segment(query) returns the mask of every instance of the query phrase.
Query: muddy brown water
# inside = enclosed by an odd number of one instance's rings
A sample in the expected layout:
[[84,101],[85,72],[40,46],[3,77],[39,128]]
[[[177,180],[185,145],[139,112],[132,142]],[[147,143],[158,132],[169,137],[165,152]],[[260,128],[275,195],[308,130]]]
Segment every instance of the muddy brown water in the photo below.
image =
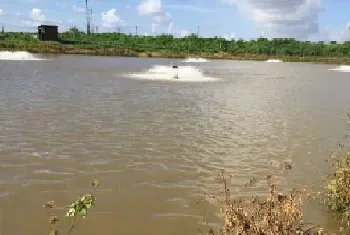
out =
[[[233,173],[234,195],[245,194],[247,189],[238,186],[247,183],[250,178],[263,178],[271,165],[288,160],[292,162],[293,170],[278,177],[280,190],[287,190],[296,185],[303,184],[318,190],[323,188],[321,176],[328,171],[324,159],[345,134],[346,114],[350,106],[350,74],[327,70],[335,66],[306,63],[274,63],[243,61],[216,61],[193,64],[207,75],[221,79],[213,82],[194,82],[142,80],[127,78],[122,74],[142,71],[155,65],[180,64],[177,60],[76,56],[57,56],[45,61],[0,61],[0,228],[3,235],[30,235],[45,234],[49,228],[47,215],[41,206],[45,201],[54,200],[61,208],[71,203],[83,192],[90,190],[90,181],[96,177],[102,184],[96,193],[97,201],[87,221],[78,221],[75,234],[197,234],[199,229],[206,230],[202,223],[214,224],[222,221],[216,215],[218,208],[207,203],[197,204],[196,199],[200,192],[219,188],[214,178],[221,168]],[[335,228],[335,223],[327,213],[317,206],[307,206],[307,218],[329,228]],[[266,189],[261,182],[254,190],[259,193],[265,193]],[[62,218],[62,229],[67,229],[69,222]],[[59,208],[57,215],[63,215],[65,211]]]

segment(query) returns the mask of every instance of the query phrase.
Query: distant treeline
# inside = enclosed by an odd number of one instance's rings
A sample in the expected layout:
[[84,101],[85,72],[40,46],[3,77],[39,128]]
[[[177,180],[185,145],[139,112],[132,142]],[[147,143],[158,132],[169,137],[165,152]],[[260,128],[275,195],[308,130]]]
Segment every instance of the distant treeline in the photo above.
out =
[[180,38],[176,38],[171,35],[149,36],[132,35],[121,33],[96,33],[88,35],[75,28],[71,28],[70,30],[59,34],[60,42],[42,42],[35,38],[33,33],[13,32],[5,33],[5,37],[0,42],[0,49],[11,48],[26,48],[30,45],[38,46],[43,45],[50,46],[48,45],[56,46],[60,45],[73,47],[79,49],[93,50],[116,49],[125,49],[137,52],[158,52],[163,51],[178,53],[219,53],[223,52],[233,55],[239,55],[246,54],[276,56],[311,57],[350,57],[350,46],[349,42],[339,44],[335,41],[328,43],[321,42],[300,41],[290,38],[278,38],[270,40],[263,38],[248,41],[240,40],[228,40],[219,37],[209,38],[198,37],[193,34],[187,37]]

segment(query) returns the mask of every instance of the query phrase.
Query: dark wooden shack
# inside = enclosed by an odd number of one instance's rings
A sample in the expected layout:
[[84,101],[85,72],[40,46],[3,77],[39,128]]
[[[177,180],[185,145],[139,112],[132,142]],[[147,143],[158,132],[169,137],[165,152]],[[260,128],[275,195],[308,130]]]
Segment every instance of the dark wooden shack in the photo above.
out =
[[38,27],[38,39],[42,41],[58,41],[58,26],[48,25],[41,25],[39,26]]

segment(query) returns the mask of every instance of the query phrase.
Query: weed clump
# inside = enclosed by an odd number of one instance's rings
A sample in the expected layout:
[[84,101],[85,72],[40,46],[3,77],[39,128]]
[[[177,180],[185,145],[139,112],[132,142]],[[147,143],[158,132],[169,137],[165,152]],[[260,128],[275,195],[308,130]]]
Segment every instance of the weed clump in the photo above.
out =
[[[343,220],[349,227],[350,223],[350,150],[348,140],[350,136],[350,126],[348,129],[348,133],[345,138],[344,142],[339,144],[339,150],[331,154],[330,158],[326,160],[331,164],[332,169],[332,173],[328,175],[326,184],[325,201],[326,204],[330,210],[341,214]],[[350,114],[348,114],[349,123],[350,125]]]
[[[216,196],[204,194],[210,198],[215,198],[220,204],[223,215],[224,223],[222,227],[219,231],[220,234],[259,235],[281,235],[304,234],[323,234],[323,230],[317,225],[308,224],[304,223],[303,213],[301,212],[302,198],[310,196],[305,189],[300,190],[294,189],[289,193],[285,195],[278,192],[272,175],[268,174],[264,180],[266,180],[268,191],[267,197],[260,197],[253,195],[245,199],[236,198],[231,200],[230,189],[228,188],[227,175],[223,170],[218,177],[223,187],[225,196],[223,200]],[[248,185],[252,186],[258,181],[255,179],[251,179]],[[284,170],[291,170],[291,164],[287,163]]]
[[[90,208],[95,204],[96,198],[90,193],[84,193],[73,203],[69,206],[66,216],[68,218],[72,218],[72,223],[69,229],[67,234],[70,235],[73,230],[75,226],[77,217],[80,215],[85,219],[87,217],[87,213]],[[54,214],[55,202],[53,201],[47,201],[43,206],[47,211],[49,215],[49,224],[51,225],[51,229],[49,233],[49,235],[58,235],[59,232],[58,227],[59,217],[55,215]],[[94,191],[99,185],[99,181],[97,180],[93,180],[91,184]]]

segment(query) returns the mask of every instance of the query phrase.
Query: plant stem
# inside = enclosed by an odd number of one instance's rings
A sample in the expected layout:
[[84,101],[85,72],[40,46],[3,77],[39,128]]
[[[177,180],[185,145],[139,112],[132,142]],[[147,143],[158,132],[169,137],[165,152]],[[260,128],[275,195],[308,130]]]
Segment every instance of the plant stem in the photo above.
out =
[[75,227],[76,219],[77,216],[75,215],[73,219],[73,221],[69,230],[67,234],[68,235],[70,235],[74,228]]

